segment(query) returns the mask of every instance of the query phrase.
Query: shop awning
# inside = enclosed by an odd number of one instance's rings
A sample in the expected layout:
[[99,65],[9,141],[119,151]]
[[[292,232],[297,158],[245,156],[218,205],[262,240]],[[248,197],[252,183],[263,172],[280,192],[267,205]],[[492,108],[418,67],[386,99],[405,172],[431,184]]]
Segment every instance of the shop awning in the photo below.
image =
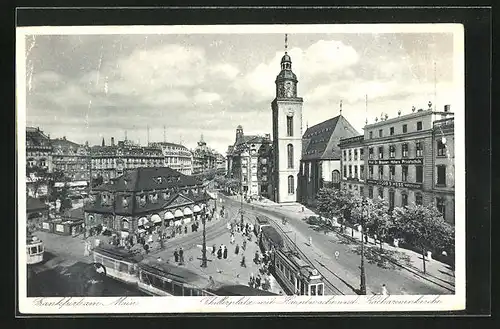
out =
[[183,217],[184,215],[182,211],[180,210],[176,210],[174,214],[175,217]]
[[185,208],[184,211],[184,215],[188,216],[193,214],[193,213],[190,208]]
[[200,212],[201,210],[201,208],[197,205],[195,205],[193,209],[194,212],[197,213],[195,212]]
[[161,223],[162,221],[160,216],[156,214],[155,214],[151,217],[151,221],[154,223]]
[[140,218],[139,218],[138,222],[138,226],[142,226],[149,221],[147,219],[146,217],[142,217]]
[[88,185],[87,181],[72,181],[74,182],[70,182],[67,184],[71,187],[86,187]]
[[174,219],[175,216],[171,213],[173,212],[166,212],[164,216],[166,220]]
[[61,182],[55,182],[54,185],[54,187],[58,188],[60,187],[64,187],[65,183]]

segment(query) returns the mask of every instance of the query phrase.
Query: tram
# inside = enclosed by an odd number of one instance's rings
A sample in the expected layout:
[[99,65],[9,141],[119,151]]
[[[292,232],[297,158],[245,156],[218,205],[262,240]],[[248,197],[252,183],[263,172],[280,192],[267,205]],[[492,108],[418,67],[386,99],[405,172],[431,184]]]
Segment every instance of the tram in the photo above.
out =
[[32,265],[40,263],[43,261],[44,250],[44,246],[42,241],[40,240],[35,236],[31,235],[27,237],[26,245],[27,259],[27,263],[28,265]]
[[277,249],[273,254],[273,264],[272,271],[275,277],[288,295],[324,296],[324,285],[322,276],[318,272],[318,271],[303,260],[298,257],[294,252],[281,250]]
[[262,228],[265,227],[270,226],[269,218],[265,216],[261,215],[257,216],[256,216],[254,228],[254,232],[257,237],[258,237],[261,232]]
[[261,228],[261,232],[259,236],[259,245],[263,253],[264,252],[271,251],[275,249],[280,249],[284,247],[283,237],[278,233],[274,227],[270,226],[264,226]]

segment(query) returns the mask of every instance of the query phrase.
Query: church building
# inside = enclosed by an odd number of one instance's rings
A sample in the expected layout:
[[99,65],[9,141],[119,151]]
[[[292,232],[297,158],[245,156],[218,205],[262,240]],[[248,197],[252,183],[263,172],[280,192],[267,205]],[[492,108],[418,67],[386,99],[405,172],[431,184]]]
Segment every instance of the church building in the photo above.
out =
[[291,58],[287,53],[287,42],[285,36],[285,53],[281,60],[281,70],[275,80],[276,88],[276,98],[271,102],[273,123],[272,127],[273,131],[273,147],[272,172],[273,186],[272,197],[273,201],[280,203],[293,202],[297,202],[298,188],[298,179],[302,146],[302,109],[303,99],[298,97],[297,86],[298,81],[296,76],[292,70],[292,63]]

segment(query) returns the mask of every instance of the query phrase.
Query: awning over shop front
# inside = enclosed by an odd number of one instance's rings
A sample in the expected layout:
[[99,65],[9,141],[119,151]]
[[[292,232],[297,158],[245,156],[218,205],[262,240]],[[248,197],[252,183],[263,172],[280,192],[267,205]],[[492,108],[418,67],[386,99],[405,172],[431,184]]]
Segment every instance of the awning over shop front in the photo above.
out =
[[184,215],[182,211],[178,209],[177,209],[174,214],[175,217],[183,217]]
[[164,216],[166,220],[174,219],[175,216],[173,216],[175,215],[171,213],[173,212],[166,212]]
[[151,221],[154,223],[161,223],[162,221],[160,216],[156,214],[155,214],[151,217]]
[[55,188],[64,187],[65,184],[62,182],[55,182],[54,185]]
[[142,226],[149,221],[147,219],[146,217],[142,217],[140,218],[139,218],[138,222],[138,226]]
[[201,208],[197,205],[195,205],[193,209],[194,212],[197,213],[195,212],[200,212],[201,210]]
[[188,216],[193,214],[193,213],[190,208],[185,208],[184,211],[184,215]]

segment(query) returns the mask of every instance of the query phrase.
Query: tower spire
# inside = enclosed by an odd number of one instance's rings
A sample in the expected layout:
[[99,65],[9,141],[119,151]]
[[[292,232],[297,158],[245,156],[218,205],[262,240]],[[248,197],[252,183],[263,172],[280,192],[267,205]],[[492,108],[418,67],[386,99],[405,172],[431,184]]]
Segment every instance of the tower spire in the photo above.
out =
[[340,115],[342,115],[342,100],[340,100]]
[[287,53],[288,43],[288,36],[289,35],[285,34],[285,45],[284,43],[285,54]]
[[166,127],[164,124],[163,129],[163,140],[165,144],[166,141]]
[[368,117],[367,119],[368,111],[367,112],[368,105],[368,98],[366,93],[365,95],[365,124],[368,124]]

